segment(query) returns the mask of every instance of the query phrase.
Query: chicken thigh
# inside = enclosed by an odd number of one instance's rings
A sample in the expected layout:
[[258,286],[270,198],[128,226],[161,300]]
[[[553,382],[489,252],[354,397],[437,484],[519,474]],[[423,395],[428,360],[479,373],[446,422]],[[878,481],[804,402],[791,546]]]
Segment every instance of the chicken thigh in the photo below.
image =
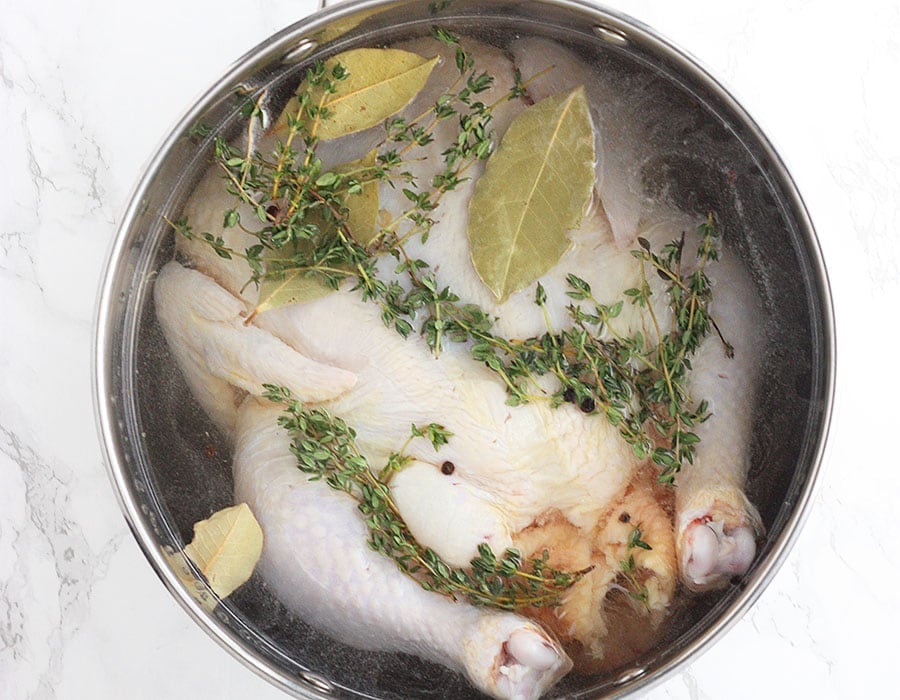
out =
[[[742,493],[747,472],[754,389],[763,350],[761,301],[746,270],[726,246],[713,276],[724,281],[717,286],[712,312],[724,337],[734,339],[737,347],[733,358],[728,357],[714,337],[707,340],[698,353],[690,387],[692,395],[708,399],[716,420],[697,426],[702,442],[698,447],[696,463],[679,476],[677,494],[677,542],[682,582],[697,592],[723,586],[734,576],[746,572],[756,553],[756,538],[763,530],[757,511]],[[633,248],[639,235],[652,242],[678,239],[679,228],[687,231],[697,226],[674,213],[666,203],[647,194],[643,185],[646,169],[661,149],[671,148],[676,137],[659,122],[659,107],[650,101],[656,94],[626,75],[592,66],[559,44],[543,38],[526,38],[515,41],[510,50],[523,75],[539,75],[528,87],[535,100],[583,84],[589,94],[597,131],[598,151],[596,188],[617,246]]]

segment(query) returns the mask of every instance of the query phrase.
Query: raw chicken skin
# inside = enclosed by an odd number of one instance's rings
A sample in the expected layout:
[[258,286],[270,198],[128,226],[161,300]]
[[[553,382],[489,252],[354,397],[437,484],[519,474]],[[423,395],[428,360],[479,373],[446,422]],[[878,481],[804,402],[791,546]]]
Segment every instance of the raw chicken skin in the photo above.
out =
[[[171,350],[205,412],[234,440],[236,499],[248,503],[264,529],[265,543],[259,570],[282,601],[306,620],[356,647],[412,652],[464,672],[479,689],[496,697],[538,697],[572,665],[552,635],[559,637],[584,671],[609,668],[652,646],[679,580],[694,591],[718,587],[751,566],[761,523],[743,493],[757,355],[762,346],[756,293],[745,270],[726,248],[711,274],[720,276],[712,311],[722,331],[738,348],[731,360],[714,334],[699,350],[689,388],[695,397],[709,399],[715,418],[700,426],[696,462],[679,475],[676,489],[662,489],[603,416],[587,416],[570,403],[553,409],[543,400],[512,408],[498,375],[472,360],[465,346],[447,344],[437,360],[418,336],[406,340],[382,324],[377,308],[347,288],[316,300],[251,315],[257,297],[242,261],[220,259],[205,244],[179,239],[178,250],[195,270],[172,261],[161,270],[155,288],[156,311]],[[594,567],[556,609],[524,611],[551,629],[551,636],[518,615],[486,611],[427,592],[367,546],[367,533],[353,500],[297,471],[287,435],[275,424],[279,409],[258,400],[262,383],[283,384],[304,403],[323,406],[356,429],[360,448],[376,469],[407,440],[410,424],[440,423],[454,434],[438,452],[425,439],[411,441],[406,451],[414,460],[391,481],[393,495],[414,536],[453,565],[465,566],[485,541],[498,553],[513,545],[529,555],[549,549],[552,565],[572,570]],[[634,194],[620,157],[608,154],[619,143],[631,157],[640,157],[638,136],[604,138],[611,119],[603,118],[599,135],[604,155],[598,170],[600,201],[586,216],[559,264],[543,279],[551,325],[562,329],[568,319],[565,275],[571,272],[588,281],[599,299],[612,303],[639,280],[639,267],[628,251],[639,234],[657,248],[698,225],[695,219]],[[430,261],[439,282],[498,318],[496,333],[520,339],[545,332],[546,320],[534,303],[533,285],[499,305],[474,272],[464,236],[472,181],[445,196],[427,245],[411,239],[409,255]],[[235,228],[223,230],[221,212],[232,206],[214,171],[201,182],[185,211],[196,231],[209,231],[240,251],[254,240]],[[455,69],[445,46],[425,40],[400,47],[445,58],[408,112],[418,113],[453,81]],[[585,76],[589,70],[555,44],[523,41],[512,46],[513,55],[540,68],[571,60],[569,76]],[[490,103],[512,86],[514,67],[501,51],[471,43],[480,65],[497,79],[484,101]],[[623,592],[621,563],[627,556],[626,541],[636,526],[652,548],[634,550],[637,578],[647,592],[646,605],[635,605]],[[434,172],[453,124],[443,124],[426,160],[412,165],[419,176]],[[499,134],[527,104],[521,99],[498,107],[494,122]],[[569,88],[565,80],[551,74],[529,86],[533,97]],[[627,304],[619,327],[625,334],[643,327],[643,318]],[[403,206],[400,193],[384,185],[380,205],[392,211]],[[659,315],[667,322],[661,286],[656,292]],[[353,143],[377,142],[377,129]],[[453,463],[452,475],[440,472],[444,462]],[[623,627],[646,630],[630,636]]]
[[333,633],[339,639],[360,648],[412,653],[465,673],[477,688],[493,696],[512,698],[536,698],[571,668],[571,662],[555,641],[537,625],[520,616],[478,608],[430,593],[399,572],[394,563],[366,546],[368,534],[353,500],[320,482],[312,482],[296,468],[296,460],[290,451],[290,437],[277,425],[278,407],[249,398],[240,406],[236,429],[234,466],[236,500],[250,504],[265,533],[265,551],[259,570],[278,598],[308,622]]

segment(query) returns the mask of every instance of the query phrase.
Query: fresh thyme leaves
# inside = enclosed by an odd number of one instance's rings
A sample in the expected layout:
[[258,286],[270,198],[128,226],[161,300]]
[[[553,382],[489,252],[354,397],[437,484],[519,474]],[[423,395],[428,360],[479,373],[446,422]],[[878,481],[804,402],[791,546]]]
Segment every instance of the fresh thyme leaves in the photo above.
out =
[[410,434],[403,446],[396,452],[391,453],[384,468],[379,472],[378,479],[386,485],[390,482],[391,477],[406,466],[412,459],[404,453],[411,442],[416,438],[427,438],[436,451],[443,445],[447,444],[452,433],[437,423],[430,423],[421,427],[411,424]]
[[[436,302],[434,307],[443,309],[442,335],[455,341],[470,341],[472,356],[498,374],[507,387],[510,405],[548,398],[555,405],[572,402],[587,414],[600,413],[615,426],[639,459],[650,458],[660,469],[659,482],[671,484],[684,464],[692,462],[700,439],[692,428],[710,417],[707,401],[694,402],[686,387],[693,355],[715,324],[709,312],[711,285],[705,269],[708,263],[717,259],[719,235],[712,215],[700,226],[696,268],[687,273],[681,266],[686,237],[665,245],[658,255],[643,238],[633,255],[641,261],[640,286],[623,292],[649,318],[654,337],[646,337],[639,330],[629,335],[617,331],[616,320],[623,312],[624,299],[607,306],[596,299],[588,282],[570,273],[567,278],[571,302],[567,308],[572,325],[564,331],[553,331],[546,312],[547,294],[541,283],[536,284],[535,304],[544,310],[548,331],[543,336],[511,340],[492,333],[492,319],[475,307]],[[668,332],[662,328],[647,275],[651,270],[668,282],[665,291],[673,324]],[[557,389],[548,395],[537,379],[549,374],[558,380]],[[734,351],[722,338],[726,354]],[[430,333],[427,320],[423,332]]]
[[208,137],[213,131],[213,127],[205,122],[201,121],[193,124],[188,131],[188,137],[198,142],[199,142]]
[[303,87],[297,99],[287,106],[285,114],[276,126],[276,131],[290,128],[288,122],[291,114],[303,111],[300,103],[307,97],[322,118],[316,125],[316,134],[321,140],[330,139],[363,130],[379,124],[405,107],[423,88],[437,61],[437,57],[427,59],[410,52],[394,49],[361,48],[348,51],[321,64],[324,74],[331,76],[340,83],[333,89],[327,83],[310,81]]
[[649,611],[650,609],[648,588],[638,580],[638,567],[635,561],[635,549],[641,549],[649,551],[653,548],[642,539],[642,532],[640,526],[636,526],[631,532],[626,544],[626,558],[620,562],[621,574],[626,582],[626,590],[629,596],[640,603]]
[[[215,142],[215,160],[224,174],[227,191],[236,198],[235,205],[225,215],[225,228],[236,227],[258,240],[242,252],[226,245],[222,237],[194,233],[185,220],[175,225],[176,231],[190,238],[206,240],[220,257],[245,259],[252,272],[248,284],[262,285],[267,279],[281,283],[288,277],[295,286],[300,278],[312,278],[329,289],[337,289],[345,279],[352,279],[364,298],[380,304],[384,321],[406,335],[412,330],[410,323],[421,301],[394,282],[384,282],[376,273],[376,258],[390,253],[411,275],[428,266],[422,261],[409,259],[403,244],[417,234],[425,240],[434,222],[433,215],[444,195],[459,186],[472,164],[489,156],[492,146],[490,123],[495,104],[486,105],[477,97],[492,85],[492,77],[474,69],[474,61],[451,34],[443,32],[440,40],[456,46],[457,64],[463,68],[452,89],[437,100],[432,109],[412,118],[391,117],[385,122],[386,134],[375,163],[326,170],[316,151],[321,140],[333,131],[325,126],[340,117],[340,97],[367,91],[368,82],[382,80],[362,63],[362,75],[353,75],[340,61],[353,51],[309,68],[301,91],[274,133],[280,137],[274,156],[238,151],[220,137]],[[384,181],[400,188],[409,205],[375,231],[353,231],[359,203],[352,200],[364,196],[367,209],[378,211],[376,186],[372,202],[372,186]],[[431,142],[436,125],[453,117],[458,120],[458,135],[442,154],[443,168],[427,183],[417,182],[407,166],[420,157],[415,150]],[[273,300],[267,296],[255,313],[305,297],[283,292]],[[257,221],[242,221],[238,208],[249,211]],[[431,70],[433,60],[420,64]]]
[[425,437],[431,442],[436,452],[442,445],[448,444],[449,439],[453,435],[441,426],[435,423],[428,423],[424,428],[420,428],[414,425],[411,426],[411,437]]
[[[219,257],[245,259],[251,273],[247,284],[260,285],[260,302],[251,316],[276,306],[312,298],[345,283],[378,308],[383,323],[404,337],[419,333],[437,358],[447,343],[467,343],[472,357],[490,368],[505,384],[511,406],[538,400],[577,405],[586,414],[601,414],[621,433],[638,459],[649,459],[659,467],[659,481],[671,484],[682,467],[693,462],[698,437],[693,428],[709,416],[708,404],[690,397],[687,384],[693,354],[711,330],[719,331],[708,311],[712,293],[706,267],[718,258],[719,235],[712,214],[700,228],[695,263],[682,265],[686,236],[655,251],[643,237],[633,253],[640,268],[640,283],[614,302],[596,299],[588,282],[572,274],[567,276],[569,303],[567,328],[551,328],[546,290],[537,283],[535,300],[547,320],[547,332],[534,338],[508,339],[494,332],[495,319],[479,306],[462,302],[450,287],[440,285],[429,263],[408,254],[406,243],[416,235],[426,242],[442,199],[467,179],[470,167],[492,155],[491,119],[497,105],[525,92],[528,82],[517,77],[513,89],[489,105],[481,100],[493,82],[451,32],[437,28],[434,37],[453,50],[458,76],[454,84],[427,110],[417,116],[388,116],[377,156],[327,170],[318,156],[318,146],[341,102],[334,96],[354,94],[380,78],[353,73],[342,64],[343,54],[311,67],[292,107],[282,119],[285,127],[272,158],[249,150],[238,151],[222,139],[215,140],[216,160],[236,204],[224,214],[224,228],[238,227],[256,241],[242,252],[228,246],[222,236],[195,232],[184,219],[173,225],[183,237],[205,241]],[[434,141],[439,124],[455,119],[455,135],[445,145],[437,171],[427,183],[412,174],[422,149]],[[387,183],[403,192],[406,209],[385,216],[379,211],[378,184]],[[628,301],[644,314],[644,330],[620,331],[618,321]],[[653,274],[665,281],[665,301],[651,299]],[[397,262],[391,277],[378,262],[390,254]],[[248,103],[251,120],[259,112],[259,99]],[[242,221],[239,212],[250,211],[257,221]],[[672,319],[670,328],[664,328],[663,310]],[[369,215],[359,217],[361,201]],[[727,354],[733,348],[722,338]]]
[[287,388],[264,384],[266,398],[285,407],[278,423],[292,436],[291,450],[297,459],[298,468],[315,480],[323,480],[332,488],[354,497],[370,531],[369,544],[373,550],[393,559],[402,571],[413,578],[424,588],[456,599],[462,597],[474,604],[512,610],[527,607],[545,607],[559,604],[561,595],[584,576],[590,569],[569,573],[549,567],[547,551],[526,564],[517,550],[508,549],[499,557],[485,543],[478,546],[478,555],[471,561],[470,569],[450,567],[432,550],[419,544],[410,532],[392,499],[388,482],[392,474],[403,468],[411,459],[402,452],[413,438],[427,438],[437,451],[452,435],[437,423],[412,427],[410,437],[405,446],[390,456],[385,467],[376,474],[358,448],[355,431],[342,420],[323,409],[308,409],[294,399]]

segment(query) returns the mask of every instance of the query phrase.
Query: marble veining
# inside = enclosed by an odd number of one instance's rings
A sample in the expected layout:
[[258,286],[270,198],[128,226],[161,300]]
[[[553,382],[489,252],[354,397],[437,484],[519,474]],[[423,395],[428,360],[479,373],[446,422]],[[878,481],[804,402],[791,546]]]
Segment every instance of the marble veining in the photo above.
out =
[[[135,698],[280,698],[284,695],[233,660],[189,620],[161,585],[127,530],[102,463],[91,403],[91,336],[96,292],[108,247],[140,170],[177,116],[241,54],[275,31],[315,9],[313,0],[199,0],[188,4],[167,0],[137,5],[98,0],[0,2],[0,143],[3,195],[0,199],[0,697],[17,700]],[[615,8],[642,19],[694,55],[727,85],[768,134],[795,177],[817,227],[834,290],[838,332],[839,382],[832,436],[813,510],[787,561],[757,603],[707,652],[645,694],[654,699],[895,697],[896,635],[900,612],[895,582],[900,575],[900,556],[893,533],[900,476],[893,444],[895,398],[900,391],[894,359],[893,324],[900,295],[900,255],[897,244],[900,219],[900,132],[896,127],[896,78],[900,71],[900,8],[891,0],[866,0],[838,7],[808,0],[717,3],[711,0],[609,0]]]
[[[67,465],[49,463],[11,432],[1,429],[0,436],[3,457],[19,468],[22,482],[19,492],[23,498],[17,509],[11,502],[10,511],[22,516],[9,521],[12,568],[1,587],[6,611],[2,637],[14,660],[30,663],[32,669],[31,688],[22,688],[40,696],[51,695],[59,680],[65,647],[91,611],[91,590],[94,582],[104,577],[111,557],[115,554],[125,533],[113,532],[99,550],[94,550],[82,530],[80,520],[73,511],[71,492],[75,476]],[[55,592],[49,590],[54,579],[57,584]]]

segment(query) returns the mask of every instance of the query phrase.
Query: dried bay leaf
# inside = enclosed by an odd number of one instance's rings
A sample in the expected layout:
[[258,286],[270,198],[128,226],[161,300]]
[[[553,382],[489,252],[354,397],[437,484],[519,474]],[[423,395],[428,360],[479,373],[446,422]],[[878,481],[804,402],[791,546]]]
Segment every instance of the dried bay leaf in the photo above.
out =
[[346,195],[345,204],[348,209],[347,225],[354,240],[360,245],[365,247],[375,238],[378,232],[379,210],[380,205],[379,192],[379,181],[374,178],[373,173],[377,163],[377,150],[372,150],[364,158],[333,169],[338,173],[352,176],[362,182],[362,190],[358,193]]
[[594,133],[584,88],[579,87],[569,93],[551,96],[525,110],[513,121],[476,184],[469,208],[468,234],[472,261],[479,276],[500,301],[533,282],[556,264],[569,247],[567,232],[578,226],[592,192],[594,181]]
[[[269,274],[263,278],[260,284],[257,304],[252,316],[268,310],[285,306],[314,300],[325,296],[333,291],[316,273],[303,268],[289,267],[281,273],[272,270],[273,258],[287,258],[302,253],[309,253],[314,246],[308,241],[302,241],[290,249],[286,247],[278,250],[267,251],[262,257],[267,266]],[[313,223],[321,227],[328,225],[321,216],[317,215]]]
[[[344,203],[347,208],[347,227],[352,237],[359,245],[366,246],[375,238],[378,232],[380,199],[379,194],[379,182],[371,177],[371,169],[377,165],[377,150],[372,150],[362,159],[337,166],[330,171],[362,181],[361,192],[346,195]],[[306,270],[290,269],[281,274],[263,278],[260,285],[258,302],[254,314],[292,304],[315,300],[335,291],[317,275]],[[314,223],[323,230],[333,224],[316,215]],[[286,251],[269,251],[269,257],[285,257]]]
[[264,278],[260,285],[259,300],[253,315],[272,309],[313,300],[326,296],[334,290],[327,286],[320,278],[306,270],[292,269],[280,275]]
[[212,612],[218,604],[218,598],[212,594],[207,586],[195,573],[183,551],[173,551],[169,546],[161,548],[165,559],[170,567],[194,599],[198,601],[206,611]]
[[209,519],[198,522],[194,527],[194,540],[184,548],[184,553],[204,575],[211,589],[221,598],[225,598],[250,578],[262,552],[263,536],[261,528],[247,505],[243,503],[216,512]]
[[[367,129],[378,124],[403,109],[423,88],[439,58],[427,59],[413,53],[396,49],[381,49],[366,48],[351,50],[337,55],[325,61],[326,75],[330,76],[335,65],[340,64],[350,73],[346,79],[336,82],[336,92],[328,95],[323,88],[316,86],[310,88],[311,103],[327,109],[330,116],[319,121],[316,136],[324,141]],[[274,128],[276,133],[287,129],[287,115],[297,113],[298,104],[295,97],[288,104]],[[304,83],[299,89],[301,93],[307,89]]]

